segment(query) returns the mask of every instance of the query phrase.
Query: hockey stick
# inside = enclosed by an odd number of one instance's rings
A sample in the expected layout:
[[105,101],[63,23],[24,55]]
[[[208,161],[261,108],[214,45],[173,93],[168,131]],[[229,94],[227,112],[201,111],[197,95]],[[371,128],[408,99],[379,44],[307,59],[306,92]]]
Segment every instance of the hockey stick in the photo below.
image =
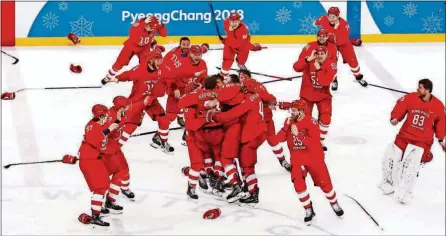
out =
[[438,11],[437,14],[441,14],[440,13],[446,4],[446,1],[445,1]]
[[7,53],[3,51],[1,51],[2,53],[10,57],[15,60],[12,64],[14,65],[18,63],[19,61],[19,59],[18,58]]
[[82,86],[80,87],[55,87],[37,88],[23,88],[16,91],[16,93],[27,90],[55,90],[72,89],[89,89],[98,88],[102,88],[102,86]]
[[[298,78],[303,77],[301,75],[292,77],[287,77],[287,78],[271,75],[255,72],[252,72],[251,70],[251,74],[263,76],[277,79],[282,80],[288,80],[290,81],[295,78]],[[240,70],[232,68],[230,70],[236,71],[239,72]],[[215,67],[220,70],[222,69],[219,67]]]
[[379,224],[370,214],[357,200],[350,196],[346,194],[343,194],[347,197],[351,199],[356,202],[359,207],[366,213],[379,228],[383,231],[385,230],[379,225]]
[[[224,50],[224,48],[214,48],[212,49],[207,49],[210,50]],[[264,46],[265,47],[260,47],[263,49],[268,49],[268,47]]]
[[377,85],[373,84],[370,84],[369,82],[368,86],[370,86],[384,89],[392,91],[401,93],[408,94],[408,92],[403,91],[390,88]]
[[[158,131],[149,131],[151,132],[147,132],[136,134],[131,135],[130,137],[136,137],[145,135],[152,134],[156,133]],[[169,131],[177,130],[182,129],[184,128],[182,127],[177,127],[169,129]]]
[[[272,80],[263,82],[260,84],[265,84],[277,82],[281,81],[285,81],[282,79],[278,79],[276,80]],[[295,77],[291,77],[287,78],[288,81],[292,81],[290,80],[297,78],[301,78],[301,76],[296,76]]]
[[217,33],[220,40],[223,41],[223,37],[221,35],[217,22],[215,15],[213,6],[211,1],[209,1],[209,5],[211,9],[211,13],[213,18],[213,22],[214,21]]
[[62,162],[62,160],[49,160],[51,161],[47,161],[33,162],[17,163],[10,164],[3,166],[6,170],[7,169],[11,167],[11,166],[20,165],[36,164],[47,163]]

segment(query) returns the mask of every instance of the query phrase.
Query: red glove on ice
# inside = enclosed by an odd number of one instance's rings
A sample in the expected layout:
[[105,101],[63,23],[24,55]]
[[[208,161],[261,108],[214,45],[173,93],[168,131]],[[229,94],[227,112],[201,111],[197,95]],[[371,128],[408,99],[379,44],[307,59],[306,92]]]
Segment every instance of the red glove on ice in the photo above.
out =
[[162,52],[166,52],[164,51],[166,50],[164,46],[160,45],[155,45],[154,48],[154,50],[157,50],[162,53]]
[[280,102],[276,105],[278,105],[279,109],[283,110],[287,110],[291,107],[291,103],[289,102]]
[[362,41],[359,39],[351,39],[350,41],[352,44],[353,45],[358,47],[362,45]]
[[65,155],[62,160],[62,163],[69,164],[75,164],[77,161],[77,157],[69,155]]
[[16,96],[15,93],[16,92],[8,93],[10,92],[6,92],[2,94],[1,97],[2,100],[14,100]]
[[252,47],[251,51],[258,51],[262,50],[262,46],[260,44],[256,43],[252,45]]
[[90,224],[92,217],[89,215],[85,213],[82,213],[78,218],[79,221],[84,224]]
[[82,67],[79,65],[75,65],[71,64],[70,66],[70,70],[74,73],[81,73],[82,71]]
[[70,41],[72,41],[75,45],[80,43],[81,40],[80,40],[78,36],[73,33],[69,33],[67,37]]
[[209,44],[207,43],[203,43],[201,46],[201,50],[202,54],[206,53],[209,49]]

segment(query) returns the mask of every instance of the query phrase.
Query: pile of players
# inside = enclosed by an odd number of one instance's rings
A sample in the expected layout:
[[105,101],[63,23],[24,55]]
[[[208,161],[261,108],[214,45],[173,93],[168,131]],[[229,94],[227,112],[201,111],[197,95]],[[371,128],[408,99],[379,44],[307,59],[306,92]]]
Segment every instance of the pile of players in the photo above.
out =
[[[129,189],[130,178],[128,165],[121,148],[141,123],[145,114],[158,123],[158,132],[153,136],[151,146],[173,155],[174,147],[168,143],[169,125],[176,120],[185,128],[183,139],[188,149],[191,165],[182,171],[188,176],[187,195],[193,199],[199,199],[195,189],[198,184],[204,191],[222,196],[230,203],[237,202],[251,205],[259,202],[259,186],[255,171],[258,147],[266,140],[281,165],[291,173],[293,185],[305,210],[305,223],[310,224],[315,214],[305,181],[308,172],[313,181],[325,194],[336,215],[340,216],[344,213],[338,203],[324,159],[324,153],[327,149],[323,142],[328,132],[332,112],[330,87],[337,89],[337,51],[339,51],[360,84],[366,87],[351,43],[348,39],[349,26],[339,15],[339,8],[330,8],[328,15],[320,17],[314,24],[322,26],[317,35],[317,41],[308,44],[302,51],[294,67],[295,71],[303,73],[300,99],[290,102],[279,102],[258,82],[252,78],[245,65],[250,51],[262,50],[260,44],[251,44],[248,30],[237,13],[233,13],[223,22],[227,37],[221,41],[224,45],[222,68],[219,75],[208,76],[206,62],[200,58],[209,48],[208,44],[192,45],[187,37],[181,38],[180,45],[162,57],[165,47],[157,44],[153,38],[156,33],[163,37],[167,35],[167,28],[155,17],[148,17],[140,20],[131,27],[129,39],[125,42],[116,62],[102,81],[103,84],[133,81],[133,88],[128,98],[121,96],[115,97],[111,109],[99,104],[92,107],[93,118],[87,125],[78,158],[68,155],[62,160],[66,163],[75,163],[79,158],[81,170],[93,195],[91,200],[92,216],[82,222],[103,226],[110,226],[99,215],[114,212],[121,212],[124,208],[116,204],[116,198],[120,191],[129,199],[136,197]],[[290,115],[276,135],[272,114],[277,108],[290,111]],[[139,56],[139,65],[125,72],[118,73],[130,60],[133,55]],[[286,142],[290,151],[291,166],[285,159],[280,142]],[[235,59],[240,69],[238,74],[228,74]],[[166,111],[157,100],[166,94],[168,95]],[[318,107],[318,119],[312,119],[313,105]],[[400,111],[397,120],[404,119]],[[433,90],[425,87],[429,94]]]

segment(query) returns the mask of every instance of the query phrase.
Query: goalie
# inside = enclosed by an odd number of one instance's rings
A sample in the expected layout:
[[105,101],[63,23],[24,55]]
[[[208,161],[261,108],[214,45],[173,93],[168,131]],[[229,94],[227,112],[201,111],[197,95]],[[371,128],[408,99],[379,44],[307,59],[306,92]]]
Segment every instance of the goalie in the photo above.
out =
[[383,173],[382,172],[383,182],[379,185],[385,195],[395,193],[394,197],[397,202],[405,203],[412,194],[412,190],[419,172],[421,165],[430,162],[433,156],[430,150],[433,143],[433,137],[434,133],[444,152],[445,150],[445,107],[439,99],[432,95],[433,85],[429,79],[423,79],[419,81],[417,92],[408,94],[398,100],[391,114],[390,123],[394,126],[407,117],[394,142],[387,149],[382,163]]

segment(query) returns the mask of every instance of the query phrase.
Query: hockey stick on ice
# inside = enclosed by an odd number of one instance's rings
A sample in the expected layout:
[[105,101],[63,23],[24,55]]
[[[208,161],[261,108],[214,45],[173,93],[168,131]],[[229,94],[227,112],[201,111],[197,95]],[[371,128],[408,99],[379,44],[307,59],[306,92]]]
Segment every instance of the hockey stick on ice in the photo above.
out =
[[7,169],[11,167],[11,166],[22,165],[35,164],[50,163],[58,162],[62,162],[62,160],[49,160],[51,161],[47,161],[33,162],[17,163],[10,164],[3,166],[6,170]]
[[3,51],[1,51],[2,53],[10,57],[15,60],[12,64],[14,65],[18,63],[19,61],[19,59],[18,58],[7,53]]
[[[134,134],[129,137],[136,137],[146,135],[153,134],[157,132],[158,131],[151,131],[149,132],[145,132],[137,134]],[[182,127],[177,127],[169,129],[169,131],[177,130],[182,129],[184,128]]]
[[369,82],[368,86],[370,86],[384,89],[392,91],[401,93],[406,94],[408,94],[408,92],[403,91],[395,89],[390,88],[377,85],[373,84],[370,84]]
[[215,15],[213,6],[211,1],[209,1],[209,5],[211,9],[211,12],[213,20],[214,21],[217,33],[220,40],[223,41],[223,37],[221,35],[217,22]]
[[379,228],[383,231],[384,231],[384,230],[374,218],[374,217],[370,215],[370,214],[357,200],[350,196],[346,194],[343,194],[347,197],[351,199],[356,202],[359,207],[366,213]]
[[102,86],[82,86],[78,87],[55,87],[37,88],[24,88],[20,89],[15,92],[16,93],[27,90],[55,90],[72,89],[89,89],[98,88],[102,88]]
[[[222,50],[225,48],[214,48],[212,49],[207,49],[210,50]],[[268,47],[264,46],[265,47],[260,47],[263,49],[268,49]]]
[[[303,77],[301,75],[292,77],[282,77],[271,75],[255,72],[252,72],[251,70],[251,74],[263,76],[277,79],[282,80],[288,80],[290,81],[295,78],[299,78]],[[230,70],[236,71],[239,72],[240,70],[232,68]],[[215,67],[220,70],[222,69],[219,67]]]

